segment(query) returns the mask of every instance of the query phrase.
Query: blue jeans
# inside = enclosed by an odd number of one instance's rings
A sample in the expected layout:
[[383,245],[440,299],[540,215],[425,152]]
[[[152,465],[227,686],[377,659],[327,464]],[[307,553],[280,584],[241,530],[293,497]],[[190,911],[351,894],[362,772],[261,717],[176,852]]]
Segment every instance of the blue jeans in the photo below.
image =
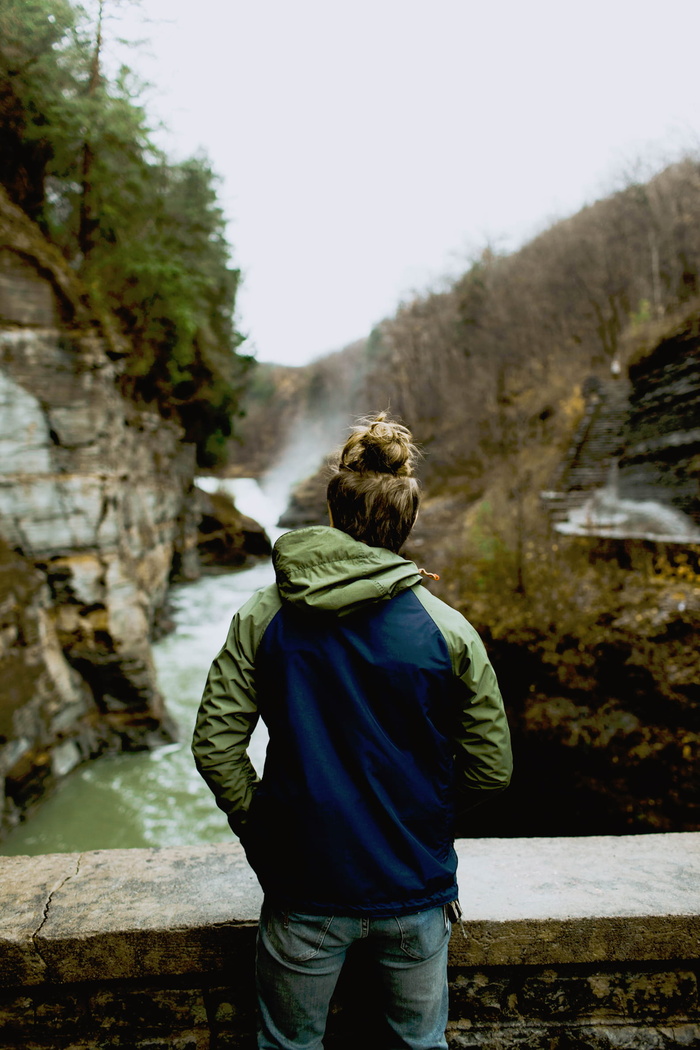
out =
[[330,1002],[348,950],[353,943],[362,941],[377,966],[376,980],[380,981],[383,1010],[389,1033],[385,1050],[444,1050],[448,1008],[447,961],[450,925],[443,906],[413,914],[380,919],[355,917],[284,914],[263,904],[257,942],[256,971],[259,1011],[258,1050],[318,1050],[322,1045]]

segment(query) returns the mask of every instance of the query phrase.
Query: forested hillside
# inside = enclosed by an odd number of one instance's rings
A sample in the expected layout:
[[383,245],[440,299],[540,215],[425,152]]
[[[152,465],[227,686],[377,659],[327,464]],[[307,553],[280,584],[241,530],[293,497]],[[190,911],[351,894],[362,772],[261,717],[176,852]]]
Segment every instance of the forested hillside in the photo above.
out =
[[691,159],[670,167],[647,184],[633,185],[553,226],[515,254],[500,256],[487,249],[449,291],[410,302],[372,334],[368,392],[377,403],[391,402],[394,410],[412,422],[429,453],[427,465],[431,483],[457,470],[480,475],[493,453],[514,457],[545,426],[555,434],[558,402],[572,393],[578,380],[592,371],[607,371],[623,352],[623,338],[636,326],[668,315],[696,296],[700,290],[700,165]]
[[249,360],[236,351],[242,340],[233,321],[239,273],[231,264],[224,219],[216,197],[216,177],[203,157],[172,163],[155,147],[147,116],[139,102],[139,86],[126,66],[110,81],[105,72],[105,19],[113,10],[109,0],[99,0],[94,21],[77,5],[65,0],[5,0],[0,9],[0,181],[9,195],[59,248],[87,290],[91,311],[100,316],[103,329],[111,333],[112,357],[122,357],[121,391],[182,424],[187,440],[196,443],[201,465],[216,463],[230,434]]
[[[407,553],[442,578],[433,588],[460,608],[485,637],[503,682],[517,745],[516,781],[500,815],[474,816],[475,833],[488,833],[492,824],[511,833],[558,834],[700,827],[700,798],[694,773],[700,753],[700,636],[700,544],[641,538],[639,531],[565,536],[548,500],[587,440],[595,441],[597,460],[578,502],[592,496],[618,461],[629,497],[667,501],[665,511],[684,512],[688,537],[700,522],[700,164],[691,157],[670,167],[645,184],[633,184],[550,228],[514,254],[500,255],[487,249],[449,289],[404,304],[367,337],[343,406],[345,417],[388,407],[410,426],[422,447],[426,499]],[[302,492],[317,502],[300,520],[323,520],[322,486],[309,485]]]
[[[551,488],[586,412],[592,384],[627,382],[629,364],[638,365],[660,345],[667,360],[678,361],[678,378],[667,382],[677,419],[673,426],[640,405],[646,440],[661,444],[667,429],[695,489],[694,520],[700,521],[698,482],[700,401],[697,357],[700,259],[700,166],[691,159],[662,172],[647,185],[634,185],[551,228],[514,255],[500,258],[486,252],[450,291],[408,305],[374,334],[376,357],[367,377],[373,405],[387,401],[413,425],[424,446],[428,501],[411,553],[443,576],[443,595],[454,601],[482,632],[496,661],[514,729],[519,770],[511,798],[503,801],[505,826],[537,835],[700,827],[700,799],[694,773],[700,753],[699,639],[700,603],[699,546],[600,536],[560,535],[540,495]],[[611,462],[634,440],[629,421],[607,445]],[[474,831],[488,833],[492,815],[476,816]],[[658,471],[671,470],[670,447]]]

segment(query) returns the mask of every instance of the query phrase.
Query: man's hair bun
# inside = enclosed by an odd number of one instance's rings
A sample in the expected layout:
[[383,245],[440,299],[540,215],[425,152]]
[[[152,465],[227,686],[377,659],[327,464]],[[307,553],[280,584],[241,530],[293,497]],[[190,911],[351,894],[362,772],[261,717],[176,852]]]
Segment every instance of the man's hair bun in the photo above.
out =
[[388,418],[386,412],[381,412],[377,416],[364,418],[353,428],[353,432],[343,448],[340,457],[339,468],[362,473],[380,473],[406,477],[412,475],[414,464],[419,452],[411,439],[410,431],[402,425]]
[[331,476],[328,483],[327,496],[333,526],[369,546],[382,547],[398,553],[408,537],[415,521],[420,501],[420,486],[413,474],[414,464],[419,454],[406,427],[388,418],[386,412],[359,420],[331,468]]

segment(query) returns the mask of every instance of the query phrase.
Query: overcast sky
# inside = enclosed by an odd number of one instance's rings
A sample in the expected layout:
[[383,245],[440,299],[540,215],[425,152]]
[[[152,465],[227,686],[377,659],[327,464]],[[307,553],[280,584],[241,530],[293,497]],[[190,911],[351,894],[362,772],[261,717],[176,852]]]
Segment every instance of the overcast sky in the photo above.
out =
[[129,55],[129,63],[154,85],[147,95],[147,110],[171,129],[161,140],[174,160],[204,150],[222,181],[219,195],[228,220],[235,261],[245,276],[238,302],[238,324],[259,360],[299,364],[367,335],[375,323],[394,313],[400,302],[465,270],[485,244],[512,249],[553,222],[617,188],[627,174],[644,174],[700,144],[697,53],[700,36],[700,0],[383,0],[142,0],[139,16],[127,15],[120,31],[150,41]]

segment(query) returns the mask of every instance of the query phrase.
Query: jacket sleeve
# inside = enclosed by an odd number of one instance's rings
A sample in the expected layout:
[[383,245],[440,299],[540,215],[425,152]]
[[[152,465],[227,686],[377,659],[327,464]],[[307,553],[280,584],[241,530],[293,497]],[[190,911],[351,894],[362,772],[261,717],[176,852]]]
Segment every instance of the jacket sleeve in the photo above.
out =
[[192,748],[196,767],[213,793],[218,806],[226,814],[232,830],[239,836],[244,835],[248,810],[259,779],[247,753],[250,739],[259,718],[255,685],[255,654],[265,627],[279,606],[276,589],[273,593],[260,592],[247,602],[233,618],[225,644],[211,665],[195,724]]
[[503,702],[496,676],[478,633],[462,615],[422,587],[416,592],[444,637],[449,651],[456,680],[456,702],[454,730],[457,817],[506,788],[510,782],[512,771],[512,755],[509,729]]
[[455,655],[455,672],[458,677],[458,707],[455,734],[455,756],[457,783],[457,817],[506,788],[510,782],[512,771],[512,755],[509,729],[503,702],[495,674],[480,638],[467,623],[473,634],[471,638],[465,637]]

